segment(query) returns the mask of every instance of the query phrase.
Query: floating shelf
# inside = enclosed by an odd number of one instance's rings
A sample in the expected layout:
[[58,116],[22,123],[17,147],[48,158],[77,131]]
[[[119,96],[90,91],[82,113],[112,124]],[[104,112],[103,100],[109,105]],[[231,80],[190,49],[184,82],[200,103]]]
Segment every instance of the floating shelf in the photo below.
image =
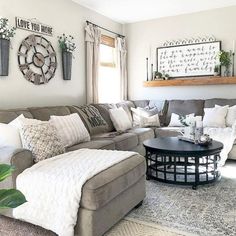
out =
[[211,76],[213,77],[193,77],[183,78],[164,80],[163,80],[144,81],[142,86],[147,87],[154,87],[173,86],[185,86],[204,85],[213,85],[232,84],[236,84],[236,77],[217,77]]

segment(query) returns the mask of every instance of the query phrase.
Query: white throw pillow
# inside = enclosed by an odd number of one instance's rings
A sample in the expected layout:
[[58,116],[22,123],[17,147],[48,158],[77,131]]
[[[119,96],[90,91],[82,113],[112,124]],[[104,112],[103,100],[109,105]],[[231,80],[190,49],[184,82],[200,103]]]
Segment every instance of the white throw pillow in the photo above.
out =
[[171,115],[171,119],[169,125],[167,126],[172,127],[184,127],[185,125],[181,123],[180,119],[182,118],[180,117],[184,117],[184,121],[185,121],[187,125],[190,125],[191,120],[194,119],[194,115],[195,115],[194,113],[186,115],[187,116],[183,116],[173,113]]
[[17,148],[22,148],[22,144],[20,134],[19,129],[14,127],[9,124],[0,123],[0,147],[9,146],[11,146]]
[[[236,121],[236,105],[235,105],[231,107],[228,107],[228,110],[226,118],[226,126],[228,127],[232,127]],[[216,107],[220,107],[222,106],[216,105],[214,106]]]
[[128,115],[125,110],[121,107],[113,109],[111,109],[109,111],[111,120],[112,120],[114,126],[117,131],[125,131],[131,128],[132,128],[132,123],[128,116]]
[[228,106],[223,106],[225,107],[206,108],[204,108],[203,126],[205,127],[209,127],[222,128],[226,127],[226,117],[228,110]]
[[54,125],[56,128],[59,136],[65,148],[82,142],[90,141],[90,135],[81,119],[77,113],[75,113],[70,115],[64,116],[50,116],[50,123]]
[[131,108],[132,113],[133,117],[133,120],[134,126],[147,127],[153,126],[160,127],[160,123],[159,119],[158,110],[159,109],[155,108],[148,110],[144,108],[136,107],[138,108]]

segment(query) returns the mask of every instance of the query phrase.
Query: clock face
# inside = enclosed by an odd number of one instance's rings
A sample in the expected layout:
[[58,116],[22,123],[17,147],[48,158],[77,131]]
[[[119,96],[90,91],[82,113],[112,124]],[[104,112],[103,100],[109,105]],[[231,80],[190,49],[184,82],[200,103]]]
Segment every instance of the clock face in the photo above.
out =
[[57,62],[55,50],[49,41],[40,35],[36,35],[32,34],[23,40],[19,48],[18,53],[18,61],[19,67],[22,73],[27,80],[37,85],[42,84],[48,83],[49,80],[54,77],[57,66]]

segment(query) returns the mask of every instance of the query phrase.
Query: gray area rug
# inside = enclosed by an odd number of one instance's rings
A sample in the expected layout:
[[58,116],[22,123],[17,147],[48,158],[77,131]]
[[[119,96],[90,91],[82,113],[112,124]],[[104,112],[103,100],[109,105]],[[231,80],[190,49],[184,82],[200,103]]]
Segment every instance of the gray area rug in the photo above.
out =
[[163,226],[180,230],[202,236],[236,236],[236,165],[234,163],[226,165],[227,166],[223,168],[221,181],[214,184],[215,185],[201,186],[196,190],[192,190],[191,187],[185,187],[163,184],[153,181],[147,181],[147,196],[143,204],[140,208],[133,210],[129,215],[130,218],[137,219],[142,221],[155,223]]

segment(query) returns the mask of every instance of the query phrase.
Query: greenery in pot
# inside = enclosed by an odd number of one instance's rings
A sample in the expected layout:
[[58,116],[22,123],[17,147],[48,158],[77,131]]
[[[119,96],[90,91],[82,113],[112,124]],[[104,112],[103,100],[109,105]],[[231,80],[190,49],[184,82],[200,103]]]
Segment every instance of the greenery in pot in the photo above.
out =
[[166,80],[168,80],[170,76],[168,75],[170,74],[164,74],[163,78]]
[[163,74],[160,72],[156,71],[155,74],[155,78],[158,78],[159,79],[163,77]]
[[[13,208],[15,208],[21,205],[26,202],[26,200],[23,194],[19,191],[15,189],[0,189],[0,209]],[[14,167],[4,164],[0,164],[0,182],[4,180],[11,175],[14,170]]]
[[15,27],[11,27],[9,26],[9,22],[7,18],[0,18],[0,39],[4,39],[9,40],[13,37],[14,37],[16,28]]
[[215,65],[214,69],[214,73],[216,76],[220,74],[220,65]]
[[231,52],[227,52],[227,51],[222,50],[220,51],[218,56],[219,56],[220,65],[225,67],[224,75],[227,76],[229,76],[230,71],[229,70],[231,63],[232,65],[231,60]]
[[58,40],[59,44],[60,47],[63,52],[68,52],[72,53],[76,48],[76,46],[74,42],[72,41],[74,41],[74,37],[70,35],[68,36],[67,37],[64,33],[62,36],[58,36]]

